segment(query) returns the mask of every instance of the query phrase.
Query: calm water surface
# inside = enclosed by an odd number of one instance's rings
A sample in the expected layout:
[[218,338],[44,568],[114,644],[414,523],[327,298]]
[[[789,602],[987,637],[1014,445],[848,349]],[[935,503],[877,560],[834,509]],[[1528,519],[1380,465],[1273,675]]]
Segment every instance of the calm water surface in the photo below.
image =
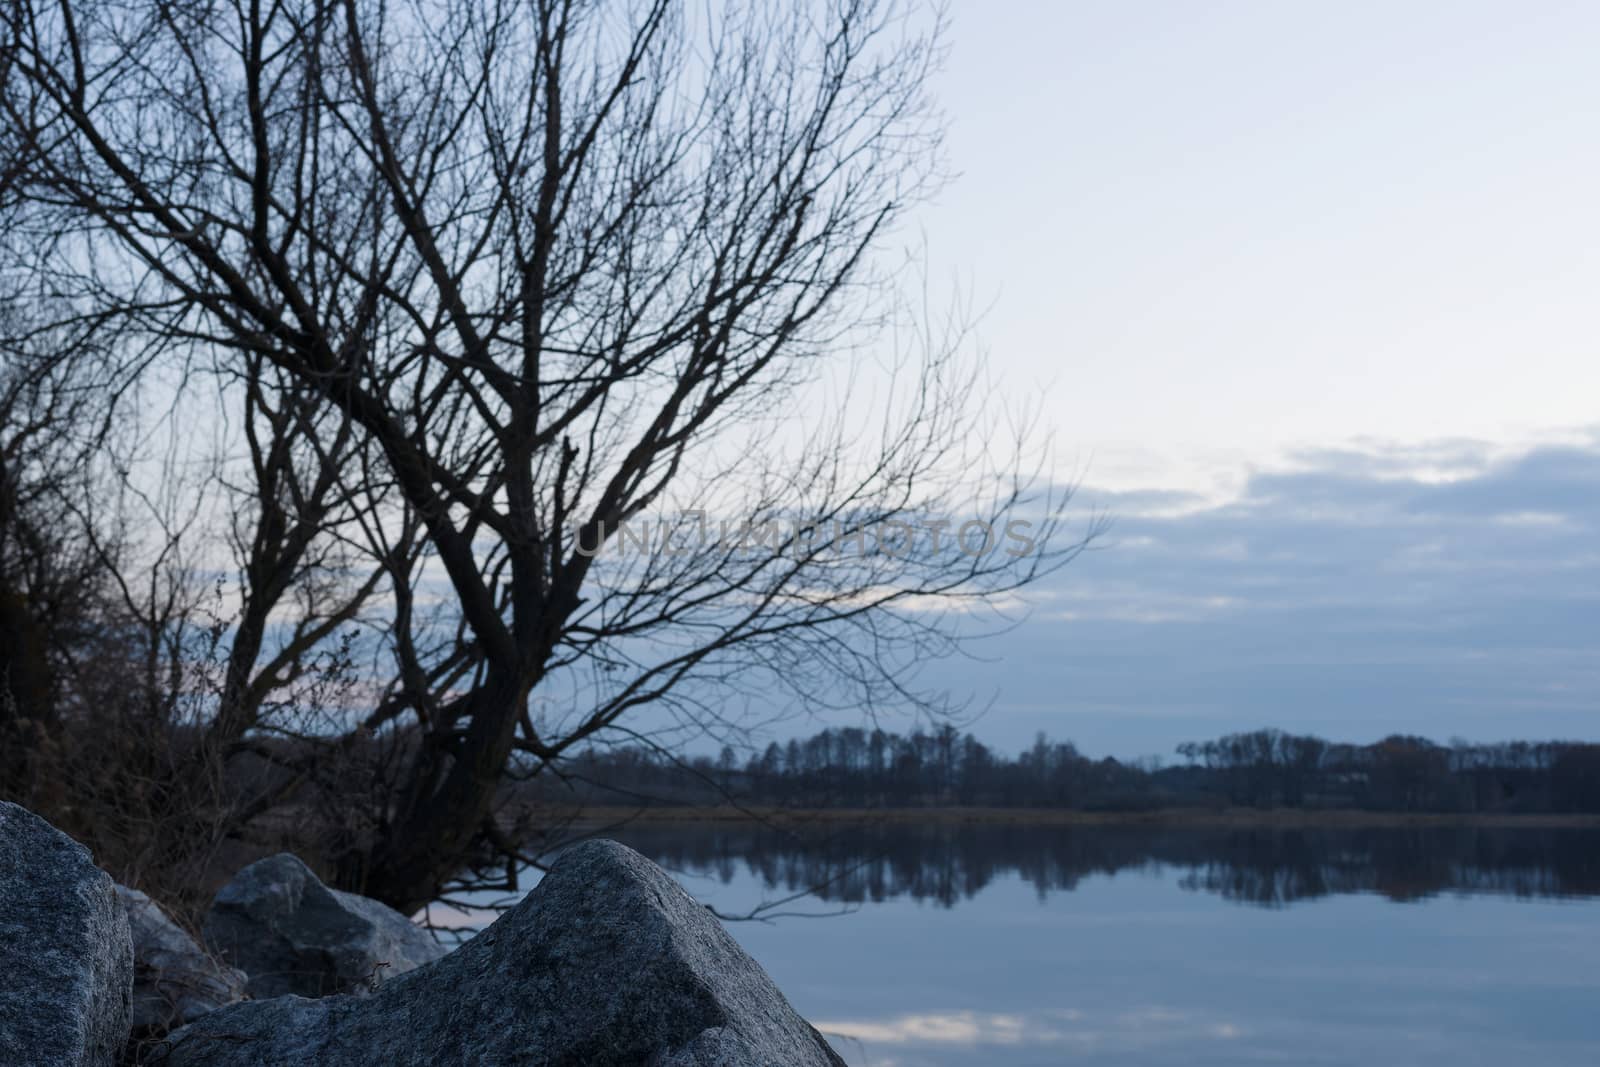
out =
[[791,1001],[856,1067],[961,1064],[1377,1064],[1592,1065],[1600,1062],[1600,831],[1465,829],[1301,831],[1146,830],[1101,828],[891,826],[798,839],[759,830],[701,825],[645,828],[616,835],[674,872],[690,890],[725,913],[741,912],[812,887],[813,894],[769,910],[784,914],[770,922],[730,922],[730,931],[770,972]]

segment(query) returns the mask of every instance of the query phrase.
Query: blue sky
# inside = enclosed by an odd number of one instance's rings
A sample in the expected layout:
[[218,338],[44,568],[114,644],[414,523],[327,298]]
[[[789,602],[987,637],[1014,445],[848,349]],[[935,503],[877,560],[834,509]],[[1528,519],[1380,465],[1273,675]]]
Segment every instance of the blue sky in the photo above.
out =
[[1195,454],[1258,462],[1264,453],[1358,436],[1419,440],[1459,436],[1508,441],[1597,419],[1600,250],[1600,74],[1591,47],[1600,36],[1600,6],[1556,3],[1138,3],[955,4],[948,69],[935,87],[950,120],[949,154],[958,180],[915,221],[939,275],[962,279],[988,311],[980,326],[994,366],[1022,387],[1051,383],[1058,433],[1105,476],[1158,478],[1146,450],[1162,465],[1191,463]]
[[1117,517],[1104,546],[1034,592],[1029,623],[985,651],[992,661],[934,670],[996,703],[977,733],[1012,748],[1041,728],[1099,753],[1168,752],[1181,739],[1267,724],[1362,740],[1401,730],[1444,737],[1600,737],[1600,195],[1600,5],[1571,3],[960,3],[953,4],[950,61],[936,88],[949,116],[955,183],[915,220],[931,266],[987,307],[979,328],[995,378],[1020,396],[1041,389],[1063,469],[1083,477],[1080,501]]

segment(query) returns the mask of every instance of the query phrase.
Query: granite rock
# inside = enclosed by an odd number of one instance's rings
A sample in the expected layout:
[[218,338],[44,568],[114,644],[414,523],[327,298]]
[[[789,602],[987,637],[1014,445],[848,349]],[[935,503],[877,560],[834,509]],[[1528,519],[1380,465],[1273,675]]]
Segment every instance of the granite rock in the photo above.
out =
[[202,935],[208,947],[248,975],[248,993],[257,1000],[291,994],[307,997],[367,991],[396,976],[441,957],[448,950],[404,916],[376,900],[326,887],[298,857],[284,852],[244,867],[216,896],[203,923]]
[[173,1035],[165,1067],[284,1067],[315,1063],[325,1067],[493,1067],[540,1064],[598,1067],[645,1064],[660,1067],[836,1067],[843,1062],[818,1032],[795,1012],[759,965],[738,946],[714,916],[650,861],[614,841],[593,841],[568,849],[529,896],[453,954],[384,984],[370,996],[288,997],[239,1004],[213,1013]]
[[34,1067],[108,1067],[115,1062],[129,1034],[133,957],[128,921],[110,877],[95,866],[88,851],[42,819],[18,805],[0,801],[0,1064]]
[[170,918],[155,902],[142,892],[119,885],[115,889],[127,913],[133,944],[134,965],[132,1023],[135,1032],[164,1032],[245,997],[247,977],[242,971],[219,962]]

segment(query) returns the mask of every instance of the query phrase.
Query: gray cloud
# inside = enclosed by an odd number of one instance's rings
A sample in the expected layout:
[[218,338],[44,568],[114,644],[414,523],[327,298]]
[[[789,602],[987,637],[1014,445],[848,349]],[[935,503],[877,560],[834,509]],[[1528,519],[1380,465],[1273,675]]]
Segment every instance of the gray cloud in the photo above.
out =
[[1115,520],[1103,543],[1038,591],[1033,618],[993,648],[996,705],[980,732],[1005,745],[1022,742],[1036,729],[1075,738],[1089,751],[1169,752],[1178,739],[1269,724],[1360,741],[1398,730],[1447,737],[1600,737],[1600,434],[1587,441],[1503,456],[1486,444],[1457,440],[1420,447],[1329,450],[1295,455],[1287,472],[1255,474],[1236,498],[1219,504],[1183,491],[1120,493],[1082,489],[1078,503],[1109,512]]

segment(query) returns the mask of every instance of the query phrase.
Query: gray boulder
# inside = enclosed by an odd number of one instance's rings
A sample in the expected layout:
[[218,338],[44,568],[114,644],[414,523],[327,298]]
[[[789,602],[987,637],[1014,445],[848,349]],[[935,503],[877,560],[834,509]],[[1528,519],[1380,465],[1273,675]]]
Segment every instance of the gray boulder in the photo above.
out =
[[113,1064],[128,1036],[133,960],[127,919],[116,897],[111,878],[95,866],[87,850],[37,816],[15,804],[0,802],[0,1063],[31,1067]]
[[166,1031],[245,997],[247,975],[216,960],[144,893],[118,884],[115,889],[126,911],[132,937],[134,960],[132,1026],[139,1032]]
[[282,853],[246,866],[217,894],[203,924],[202,936],[209,947],[248,975],[248,993],[257,1000],[291,994],[308,997],[369,990],[386,980],[441,957],[448,950],[401,914],[372,899],[328,888],[294,855]]
[[658,867],[614,841],[594,841],[569,849],[527,898],[450,956],[384,985],[370,997],[283,998],[242,1003],[207,1016],[174,1035],[164,1067],[287,1067],[314,1063],[326,1067],[499,1067],[503,1065],[651,1065],[655,1067],[842,1067],[843,1062],[820,1035],[795,1012],[762,969],[735,943],[718,921]]

